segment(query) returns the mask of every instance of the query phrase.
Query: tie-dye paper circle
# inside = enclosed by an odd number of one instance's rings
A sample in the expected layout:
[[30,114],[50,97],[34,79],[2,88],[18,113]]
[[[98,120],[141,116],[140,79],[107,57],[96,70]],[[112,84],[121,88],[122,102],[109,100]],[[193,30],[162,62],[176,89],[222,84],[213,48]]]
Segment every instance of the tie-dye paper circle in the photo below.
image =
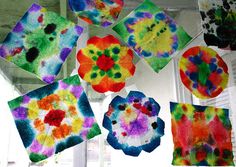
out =
[[198,46],[191,48],[184,53],[180,60],[179,67],[180,71],[180,75],[182,82],[193,94],[199,98],[204,99],[212,98],[217,96],[226,88],[228,81],[228,68],[226,64],[220,56],[213,49],[201,46]]
[[77,59],[80,65],[78,71],[79,76],[84,80],[91,84],[94,90],[100,93],[104,93],[109,91],[114,92],[118,92],[125,87],[125,82],[128,78],[133,76],[135,71],[135,66],[133,63],[133,54],[132,50],[125,46],[121,45],[119,40],[112,35],[108,35],[102,38],[95,36],[90,38],[87,42],[87,46],[81,49],[77,54]]

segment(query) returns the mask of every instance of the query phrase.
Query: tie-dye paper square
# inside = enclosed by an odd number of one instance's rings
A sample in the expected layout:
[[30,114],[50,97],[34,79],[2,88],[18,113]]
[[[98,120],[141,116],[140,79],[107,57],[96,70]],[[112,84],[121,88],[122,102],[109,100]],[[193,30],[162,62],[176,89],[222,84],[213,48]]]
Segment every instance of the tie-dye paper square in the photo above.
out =
[[114,23],[117,19],[122,9],[124,4],[123,0],[69,0],[69,5],[72,11],[81,19],[85,21],[90,24],[93,24],[97,26],[107,27]]
[[38,162],[43,160],[68,148],[90,139],[100,134],[101,132],[89,103],[86,95],[82,87],[78,76],[74,76],[69,78],[62,80],[33,91],[13,100],[8,103],[15,121],[15,123],[21,138],[32,162]]
[[178,26],[174,20],[170,17],[160,8],[150,1],[146,0],[144,2],[113,28],[121,37],[136,53],[140,57],[145,59],[146,62],[152,67],[155,72],[158,72],[167,65],[173,56],[176,51],[183,49],[186,44],[191,40],[191,37],[184,31],[182,27]]
[[174,145],[173,161],[172,162],[173,165],[184,166],[234,166],[233,157],[231,137],[231,131],[232,129],[229,117],[229,110],[227,109],[218,108],[207,106],[203,106],[171,102],[170,107],[172,118],[172,130]]
[[72,49],[76,44],[78,38],[83,31],[82,27],[78,26],[55,13],[48,11],[44,8],[36,4],[33,4],[24,15],[9,34],[0,46],[0,57],[4,58],[8,61],[13,63],[23,69],[29,72],[36,74],[36,76],[42,80],[47,83],[52,83],[55,79],[67,57],[70,53]]
[[236,1],[234,0],[199,0],[199,7],[202,20],[202,26],[204,34],[204,39],[207,45],[214,46],[216,46],[222,49],[225,49],[236,50]]

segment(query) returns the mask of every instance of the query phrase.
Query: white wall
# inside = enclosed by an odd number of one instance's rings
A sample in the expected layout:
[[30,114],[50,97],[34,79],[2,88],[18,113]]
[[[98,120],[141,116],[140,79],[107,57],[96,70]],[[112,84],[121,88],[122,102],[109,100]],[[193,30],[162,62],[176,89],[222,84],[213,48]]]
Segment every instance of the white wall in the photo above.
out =
[[14,121],[9,108],[7,102],[15,98],[20,95],[14,89],[14,88],[3,76],[0,70],[0,94],[1,92],[0,101],[0,106],[1,104],[0,112],[0,133],[1,131],[0,140],[0,167],[7,167],[8,161],[10,162],[14,161],[17,162],[18,167],[26,167],[28,164],[28,158],[22,142],[18,133],[15,126]]

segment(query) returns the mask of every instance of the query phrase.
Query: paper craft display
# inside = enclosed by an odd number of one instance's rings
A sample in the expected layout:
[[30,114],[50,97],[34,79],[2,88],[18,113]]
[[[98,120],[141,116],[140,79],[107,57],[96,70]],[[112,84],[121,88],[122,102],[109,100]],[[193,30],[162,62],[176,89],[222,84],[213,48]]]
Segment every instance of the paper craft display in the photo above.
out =
[[227,65],[219,55],[213,49],[201,46],[197,46],[192,48],[191,48],[184,53],[180,60],[179,65],[180,76],[183,84],[184,84],[186,88],[190,90],[193,94],[199,98],[203,99],[212,98],[218,96],[227,86],[229,74],[228,73],[228,69]]
[[9,102],[9,106],[15,121],[15,123],[21,138],[32,162],[38,162],[47,158],[77,144],[90,139],[100,134],[101,132],[99,127],[95,120],[94,115],[89,103],[86,95],[82,87],[78,76],[74,76],[69,78],[68,78],[33,91],[27,94]]
[[123,0],[69,0],[69,5],[72,11],[81,19],[85,21],[90,24],[93,24],[98,26],[107,27],[114,23],[117,19],[122,9],[124,4]]
[[13,63],[23,69],[29,72],[36,74],[38,78],[42,80],[47,83],[52,83],[55,79],[68,55],[69,55],[72,49],[76,44],[78,38],[81,34],[83,30],[82,27],[78,26],[53,12],[48,11],[44,8],[36,4],[33,4],[24,15],[9,34],[0,46],[0,57],[4,58],[8,61]]
[[216,108],[207,106],[201,106],[188,104],[176,103],[171,102],[170,106],[172,118],[172,130],[174,145],[173,161],[172,162],[173,165],[182,166],[234,166],[233,157],[231,138],[231,129],[232,129],[229,117],[229,110],[227,109]]
[[140,57],[145,59],[147,63],[151,66],[155,72],[159,72],[163,67],[165,67],[172,58],[174,54],[177,50],[181,50],[192,38],[183,30],[183,28],[178,26],[175,21],[171,18],[160,8],[156,6],[150,0],[145,0],[143,3],[113,28],[121,37],[136,53]]
[[146,97],[143,93],[136,91],[132,91],[128,94],[127,98],[123,98],[119,96],[115,97],[110,104],[108,112],[104,116],[103,125],[109,132],[107,139],[108,143],[115,149],[122,149],[126,155],[134,156],[138,156],[141,152],[143,150],[147,152],[151,152],[160,145],[160,137],[164,135],[164,128],[165,124],[158,116],[160,109],[159,104],[152,98]]
[[111,35],[101,38],[96,36],[89,39],[87,43],[87,47],[83,48],[78,52],[77,57],[80,65],[78,71],[81,78],[90,83],[95,91],[102,93],[109,92],[107,91],[117,92],[124,88],[125,84],[125,80],[129,77],[133,76],[135,71],[135,66],[132,61],[133,61],[133,55],[132,51],[127,47],[121,45],[118,39]]
[[207,45],[216,46],[222,49],[227,49],[236,50],[236,1],[234,0],[198,0],[199,4],[200,12],[202,20],[202,24],[204,35],[204,39]]

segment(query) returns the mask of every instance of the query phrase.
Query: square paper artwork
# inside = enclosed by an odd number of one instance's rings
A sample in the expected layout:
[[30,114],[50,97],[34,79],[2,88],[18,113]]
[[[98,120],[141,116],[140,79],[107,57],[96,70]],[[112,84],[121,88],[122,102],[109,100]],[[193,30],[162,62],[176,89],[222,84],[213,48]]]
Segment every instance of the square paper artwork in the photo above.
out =
[[176,103],[170,103],[170,107],[172,118],[172,130],[174,146],[173,160],[172,163],[173,165],[184,166],[234,166],[233,157],[231,138],[231,131],[232,129],[229,117],[229,110],[227,109],[218,108],[207,106],[201,106],[188,104]]
[[123,8],[124,3],[123,0],[68,0],[70,8],[75,14],[77,16],[81,19],[90,24],[92,24],[98,26],[107,27],[114,23],[117,19],[119,15]]
[[148,64],[152,67],[155,72],[159,72],[163,67],[165,67],[172,58],[174,53],[179,50],[183,49],[186,44],[192,39],[183,29],[183,28],[178,26],[174,20],[170,17],[160,8],[150,1],[146,0],[143,3],[113,28],[121,37],[136,53],[140,57],[145,59]]
[[82,27],[78,26],[55,13],[47,11],[46,9],[36,4],[33,4],[24,15],[9,34],[0,46],[0,57],[1,57],[27,71],[33,73],[42,80],[47,83],[52,83],[55,79],[67,57],[76,43],[78,38],[83,31]]
[[66,149],[96,136],[101,133],[100,129],[94,117],[94,115],[89,103],[86,95],[82,87],[78,76],[74,76],[69,78],[62,80],[28,93],[9,102],[9,106],[15,121],[15,123],[21,138],[32,162],[38,162],[45,159]]

